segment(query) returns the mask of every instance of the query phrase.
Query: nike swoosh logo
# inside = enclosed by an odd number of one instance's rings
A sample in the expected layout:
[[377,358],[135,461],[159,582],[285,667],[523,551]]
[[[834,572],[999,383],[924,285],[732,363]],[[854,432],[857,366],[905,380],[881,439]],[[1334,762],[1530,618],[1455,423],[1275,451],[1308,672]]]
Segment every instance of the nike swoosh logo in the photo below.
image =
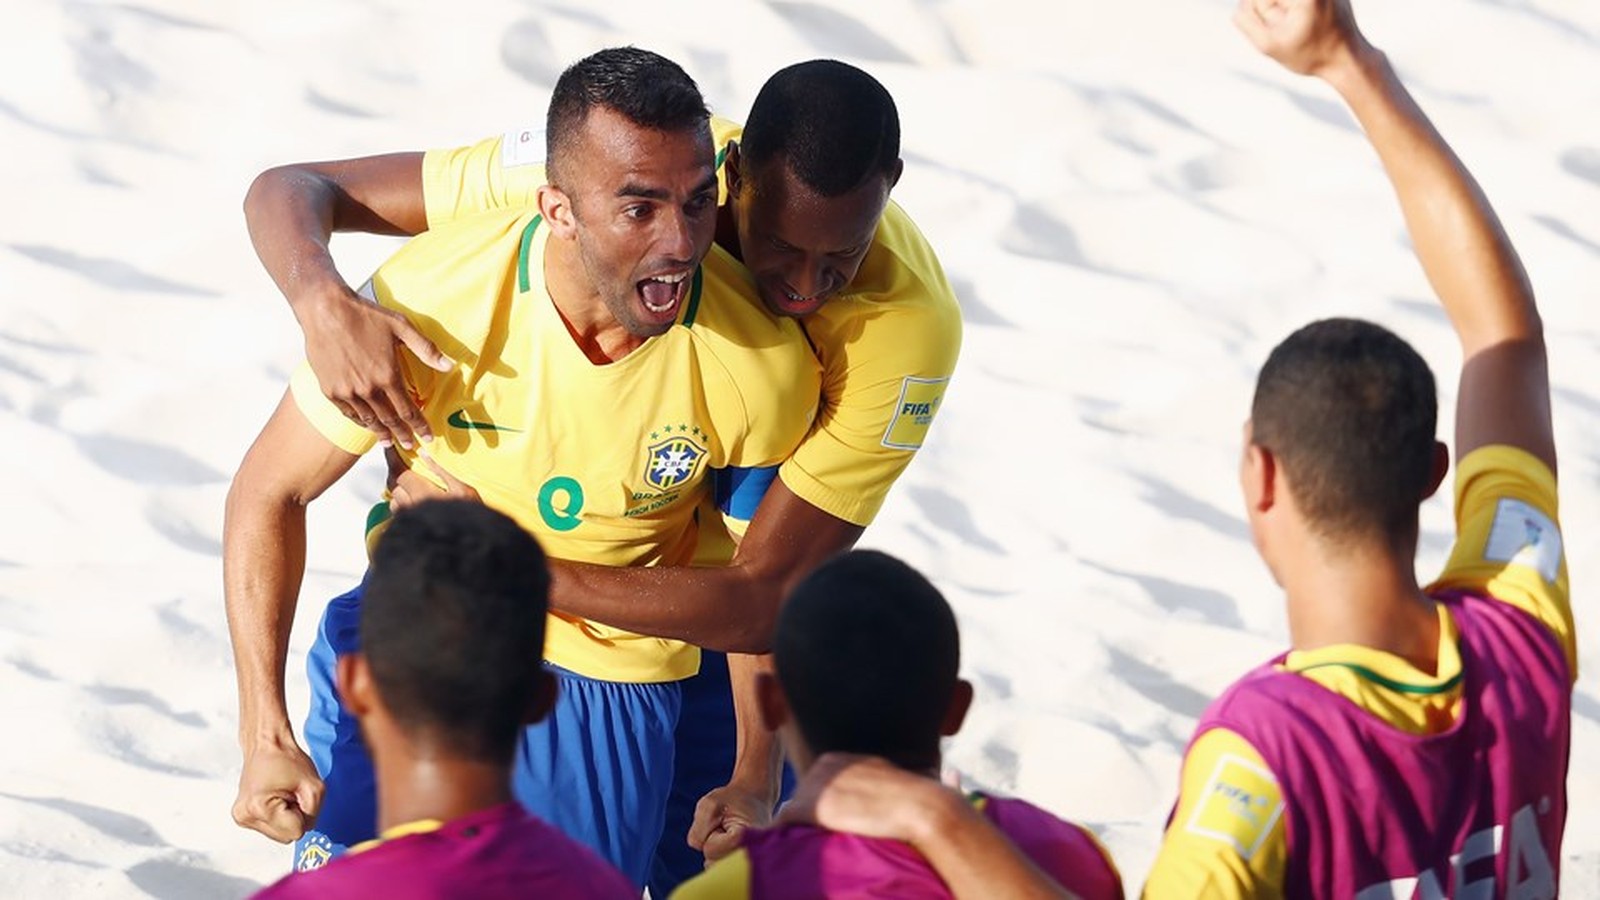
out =
[[469,430],[492,431],[515,433],[521,433],[520,430],[496,425],[492,423],[471,421],[465,417],[466,409],[461,409],[451,414],[447,419],[447,424],[456,428]]

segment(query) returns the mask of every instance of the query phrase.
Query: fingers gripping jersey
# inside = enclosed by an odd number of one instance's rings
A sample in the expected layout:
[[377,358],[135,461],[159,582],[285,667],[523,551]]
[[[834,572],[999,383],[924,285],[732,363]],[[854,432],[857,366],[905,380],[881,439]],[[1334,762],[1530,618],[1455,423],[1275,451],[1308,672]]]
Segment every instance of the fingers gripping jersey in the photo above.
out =
[[[796,324],[774,318],[741,292],[742,276],[732,260],[715,248],[695,274],[677,325],[609,365],[594,366],[573,340],[544,287],[542,262],[548,230],[531,210],[489,212],[422,235],[403,248],[373,275],[371,290],[381,305],[401,311],[459,365],[448,373],[437,373],[406,354],[407,374],[421,395],[423,412],[436,437],[425,449],[437,463],[536,536],[550,557],[618,566],[687,564],[695,546],[694,509],[710,488],[713,469],[771,466],[786,458],[810,426],[818,390],[817,366]],[[551,613],[546,657],[555,664],[595,679],[641,682],[676,680],[696,671],[699,651],[680,642],[645,637],[565,614]],[[353,454],[370,450],[375,436],[346,419],[320,392],[308,368],[293,382],[297,405],[325,437]],[[428,476],[410,451],[401,451],[410,466]]]
[[[873,521],[890,488],[923,443],[954,371],[962,336],[960,309],[934,252],[904,211],[891,201],[857,275],[846,289],[805,320],[804,326],[823,369],[822,396],[815,427],[779,472],[786,486],[805,501],[841,519],[863,526]],[[542,131],[527,128],[461,148],[429,151],[423,161],[423,181],[429,226],[434,227],[484,209],[530,206],[544,180]],[[738,139],[743,130],[735,123],[715,117],[712,124],[720,164],[729,142]]]

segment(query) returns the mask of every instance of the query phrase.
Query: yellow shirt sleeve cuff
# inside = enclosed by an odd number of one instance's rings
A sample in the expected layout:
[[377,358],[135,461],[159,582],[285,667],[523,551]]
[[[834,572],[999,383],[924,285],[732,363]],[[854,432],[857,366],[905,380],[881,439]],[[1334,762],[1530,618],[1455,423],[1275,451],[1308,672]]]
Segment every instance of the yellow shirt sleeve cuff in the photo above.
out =
[[308,363],[302,362],[291,377],[290,389],[295,403],[314,429],[338,448],[356,456],[363,455],[377,444],[377,435],[344,416],[324,394]]

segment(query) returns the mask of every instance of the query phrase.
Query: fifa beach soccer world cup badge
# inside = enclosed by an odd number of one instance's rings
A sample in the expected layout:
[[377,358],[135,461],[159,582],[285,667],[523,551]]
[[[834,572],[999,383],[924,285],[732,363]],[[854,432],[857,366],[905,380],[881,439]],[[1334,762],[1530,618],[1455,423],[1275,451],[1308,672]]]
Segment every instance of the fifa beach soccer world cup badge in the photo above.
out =
[[706,449],[699,443],[705,436],[697,426],[676,425],[666,426],[651,433],[652,439],[662,438],[648,447],[644,481],[652,488],[662,491],[672,490],[694,480],[706,455]]

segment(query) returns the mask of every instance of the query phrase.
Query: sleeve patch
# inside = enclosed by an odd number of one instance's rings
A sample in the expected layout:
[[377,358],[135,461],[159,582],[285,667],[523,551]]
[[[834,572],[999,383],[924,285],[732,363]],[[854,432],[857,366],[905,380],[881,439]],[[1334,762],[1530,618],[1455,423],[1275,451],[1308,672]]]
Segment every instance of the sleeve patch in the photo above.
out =
[[530,127],[506,132],[501,141],[501,163],[503,168],[513,168],[526,165],[543,164],[546,148],[545,131],[541,128]]
[[1562,555],[1562,537],[1558,528],[1548,515],[1528,503],[1512,498],[1501,498],[1497,504],[1495,516],[1486,542],[1483,555],[1485,560],[1525,566],[1538,572],[1545,582],[1553,584],[1557,581]]
[[935,415],[942,401],[949,378],[921,378],[908,376],[904,378],[895,414],[884,434],[881,444],[889,449],[914,450],[920,449]]
[[1278,784],[1270,771],[1232,754],[1225,754],[1219,758],[1185,827],[1186,832],[1230,844],[1247,863],[1265,841],[1282,814],[1284,806]]

